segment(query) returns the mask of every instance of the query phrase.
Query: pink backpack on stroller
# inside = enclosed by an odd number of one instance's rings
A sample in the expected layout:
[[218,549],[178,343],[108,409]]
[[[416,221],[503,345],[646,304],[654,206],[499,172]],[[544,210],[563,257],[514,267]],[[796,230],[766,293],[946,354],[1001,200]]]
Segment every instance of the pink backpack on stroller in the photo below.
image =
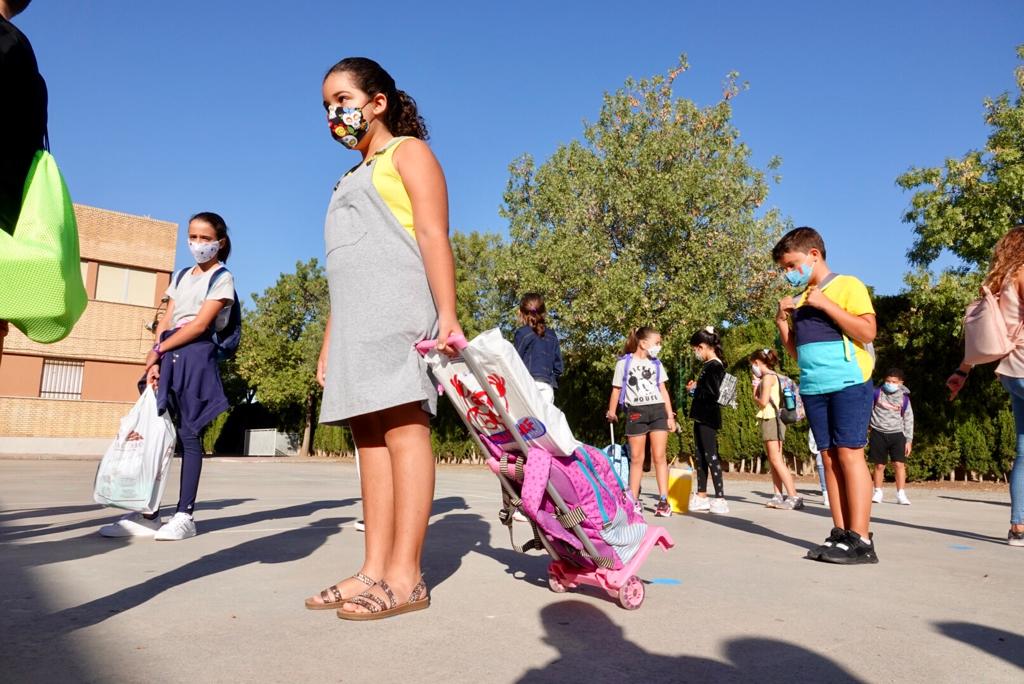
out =
[[[634,508],[634,500],[612,468],[605,453],[588,445],[581,445],[570,457],[560,457],[538,448],[531,448],[524,467],[516,454],[508,454],[488,444],[492,451],[487,465],[497,474],[502,474],[520,486],[520,503],[510,499],[501,515],[504,522],[520,504],[531,520],[554,541],[560,554],[581,562],[612,570],[620,569],[633,558],[645,537],[647,525]],[[580,541],[569,529],[579,524],[597,551],[599,557],[593,558],[584,550]],[[559,507],[545,489],[549,480],[563,500],[569,512],[566,516],[559,513]],[[516,550],[543,549],[539,540],[534,539]]]

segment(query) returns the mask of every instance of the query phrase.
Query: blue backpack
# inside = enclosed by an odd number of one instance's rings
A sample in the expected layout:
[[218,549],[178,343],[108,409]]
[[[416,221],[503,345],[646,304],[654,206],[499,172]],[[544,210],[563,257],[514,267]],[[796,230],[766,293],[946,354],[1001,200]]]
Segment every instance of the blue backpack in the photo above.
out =
[[[242,328],[241,308],[237,293],[233,289],[233,304],[230,310],[227,323],[222,330],[213,330],[212,340],[217,350],[216,356],[218,362],[228,359],[233,358],[240,343]],[[222,274],[228,272],[227,268],[223,266],[213,273],[209,280],[207,292],[208,294]],[[193,267],[186,267],[178,272],[175,278],[175,288],[179,285],[181,280]]]

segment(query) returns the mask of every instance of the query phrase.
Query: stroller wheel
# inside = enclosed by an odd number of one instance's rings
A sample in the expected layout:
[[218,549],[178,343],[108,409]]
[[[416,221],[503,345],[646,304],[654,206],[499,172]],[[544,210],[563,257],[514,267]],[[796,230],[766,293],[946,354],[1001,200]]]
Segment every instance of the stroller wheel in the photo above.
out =
[[641,606],[645,597],[645,588],[643,582],[636,576],[631,576],[623,586],[619,589],[618,596],[619,603],[624,609],[631,610],[635,610]]
[[559,579],[553,575],[549,575],[548,584],[551,591],[555,593],[564,593],[567,591],[567,587],[561,583]]

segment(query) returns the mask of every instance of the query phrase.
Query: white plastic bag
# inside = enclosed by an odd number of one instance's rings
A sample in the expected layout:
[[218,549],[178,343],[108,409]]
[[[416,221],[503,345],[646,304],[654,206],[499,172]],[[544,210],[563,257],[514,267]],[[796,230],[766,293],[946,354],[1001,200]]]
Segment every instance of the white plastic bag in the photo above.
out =
[[[524,439],[528,442],[559,456],[570,456],[579,444],[574,437],[564,415],[558,408],[544,400],[532,377],[512,344],[505,340],[497,328],[482,333],[469,342],[469,348],[479,362],[488,381],[494,388]],[[425,356],[433,374],[456,409],[476,430],[507,451],[517,450],[512,437],[506,429],[481,385],[461,357],[453,359],[432,350]]]
[[168,414],[158,415],[156,398],[151,387],[147,386],[129,414],[122,418],[118,435],[103,457],[97,470],[94,487],[94,500],[101,504],[144,513],[157,512],[166,484],[166,477],[173,455],[176,439],[176,430]]

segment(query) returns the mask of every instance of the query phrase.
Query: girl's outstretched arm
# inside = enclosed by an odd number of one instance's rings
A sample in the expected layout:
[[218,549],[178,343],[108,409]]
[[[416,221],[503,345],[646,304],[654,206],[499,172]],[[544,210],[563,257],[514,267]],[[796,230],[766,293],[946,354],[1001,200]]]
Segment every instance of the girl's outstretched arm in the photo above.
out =
[[404,143],[395,151],[394,162],[410,198],[413,212],[416,239],[422,256],[427,278],[438,313],[440,330],[437,349],[451,353],[447,346],[448,337],[453,334],[462,334],[456,313],[455,278],[454,258],[448,236],[448,199],[445,179],[440,165],[427,144],[421,140],[413,139]]

